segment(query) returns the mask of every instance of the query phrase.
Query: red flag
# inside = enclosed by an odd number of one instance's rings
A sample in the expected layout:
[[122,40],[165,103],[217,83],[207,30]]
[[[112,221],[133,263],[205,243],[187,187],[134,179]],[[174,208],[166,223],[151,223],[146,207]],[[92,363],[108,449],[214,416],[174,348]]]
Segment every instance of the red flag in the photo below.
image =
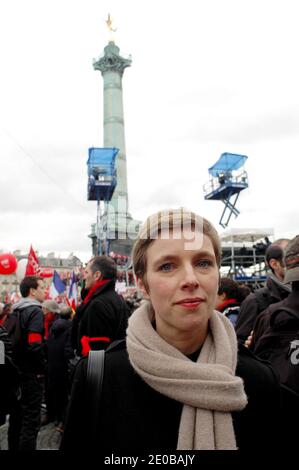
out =
[[41,268],[40,268],[38,259],[31,245],[30,248],[27,265],[26,269],[25,276],[29,276],[40,275],[41,273]]
[[71,301],[67,296],[66,298],[66,302],[69,308],[70,307],[72,310],[74,315],[76,312],[76,306],[75,299],[71,299]]

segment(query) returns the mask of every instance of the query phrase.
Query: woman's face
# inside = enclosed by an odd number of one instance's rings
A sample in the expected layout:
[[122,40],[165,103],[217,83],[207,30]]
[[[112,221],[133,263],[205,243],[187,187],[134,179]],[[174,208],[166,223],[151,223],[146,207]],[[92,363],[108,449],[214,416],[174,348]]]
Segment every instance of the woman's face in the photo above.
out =
[[206,328],[207,324],[215,305],[218,288],[219,274],[212,242],[206,235],[200,236],[198,240],[189,243],[192,232],[184,231],[185,238],[179,238],[180,232],[176,230],[166,239],[157,239],[149,247],[147,251],[147,269],[146,276],[148,288],[146,293],[143,282],[139,281],[141,287],[146,297],[151,301],[155,314],[157,332],[163,337],[172,337],[180,332],[191,333],[196,329]]

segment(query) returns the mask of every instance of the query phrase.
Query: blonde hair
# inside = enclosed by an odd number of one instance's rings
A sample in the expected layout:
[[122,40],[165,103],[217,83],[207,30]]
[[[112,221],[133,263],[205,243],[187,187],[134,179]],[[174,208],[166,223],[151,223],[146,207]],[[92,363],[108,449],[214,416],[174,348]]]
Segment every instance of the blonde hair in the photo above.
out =
[[221,246],[218,233],[212,224],[206,219],[194,213],[183,208],[160,211],[148,217],[142,226],[133,247],[132,254],[132,262],[135,275],[142,280],[147,289],[146,275],[147,267],[147,251],[150,245],[158,238],[162,231],[166,229],[170,231],[178,227],[183,232],[187,227],[196,232],[197,230],[208,237],[211,241],[213,246],[217,264],[220,268],[221,258]]

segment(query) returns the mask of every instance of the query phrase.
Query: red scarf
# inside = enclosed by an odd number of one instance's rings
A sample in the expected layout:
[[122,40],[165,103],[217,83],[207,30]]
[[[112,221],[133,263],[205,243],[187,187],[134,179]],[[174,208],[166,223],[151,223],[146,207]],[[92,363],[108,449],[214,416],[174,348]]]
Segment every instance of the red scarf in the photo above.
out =
[[217,309],[218,311],[223,312],[226,307],[231,304],[236,303],[237,303],[237,300],[235,299],[230,299],[226,300],[217,307]]
[[44,336],[46,340],[48,340],[49,332],[51,326],[55,319],[56,315],[56,314],[52,312],[49,312],[45,315],[44,320],[45,332]]
[[84,306],[90,299],[95,292],[102,286],[108,283],[109,281],[109,279],[105,279],[107,280],[102,280],[95,282],[95,283],[90,289],[88,292],[88,293],[83,301]]

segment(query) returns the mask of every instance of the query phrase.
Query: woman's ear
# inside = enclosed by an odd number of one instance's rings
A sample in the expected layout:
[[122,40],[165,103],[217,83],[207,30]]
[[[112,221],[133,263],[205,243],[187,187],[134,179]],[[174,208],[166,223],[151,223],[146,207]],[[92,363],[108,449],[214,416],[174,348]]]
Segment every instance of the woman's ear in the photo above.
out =
[[145,286],[143,281],[141,280],[143,279],[137,278],[137,284],[139,289],[140,289],[142,293],[144,298],[148,300],[150,298],[149,294],[148,294]]

